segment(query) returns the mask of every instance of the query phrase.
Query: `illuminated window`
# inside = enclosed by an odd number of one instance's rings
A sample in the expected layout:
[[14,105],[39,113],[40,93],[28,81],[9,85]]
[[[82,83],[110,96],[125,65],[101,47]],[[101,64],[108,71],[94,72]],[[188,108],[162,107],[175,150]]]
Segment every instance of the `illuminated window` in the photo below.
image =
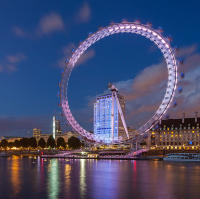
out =
[[166,129],[169,130],[169,128]]
[[173,137],[173,135],[170,136]]

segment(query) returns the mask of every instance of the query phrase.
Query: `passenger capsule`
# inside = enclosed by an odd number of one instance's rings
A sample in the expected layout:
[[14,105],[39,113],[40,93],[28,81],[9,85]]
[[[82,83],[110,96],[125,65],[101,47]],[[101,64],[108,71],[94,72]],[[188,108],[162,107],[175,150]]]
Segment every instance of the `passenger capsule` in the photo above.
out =
[[61,70],[61,74],[63,74],[64,70]]
[[59,101],[58,103],[58,107],[61,107],[61,103]]
[[180,65],[181,64],[183,64],[183,59],[181,57],[179,60]]
[[89,32],[88,35],[89,38],[92,34],[92,32]]
[[122,21],[122,23],[124,23],[128,22],[128,21],[125,17]]
[[147,26],[152,27],[153,25],[151,21],[147,21],[146,25],[147,23]]
[[133,21],[136,23],[140,24],[141,22],[139,18],[137,18]]
[[74,47],[71,51],[72,54],[75,50]]
[[185,77],[185,74],[182,72],[181,71],[180,77],[183,78]]
[[178,92],[181,93],[182,91],[182,87],[179,87]]
[[59,98],[60,96],[60,92],[58,90],[57,95]]
[[160,125],[159,124],[155,126],[155,130],[160,128]]
[[167,119],[171,118],[170,117],[170,115],[168,114],[164,117]]
[[61,82],[60,80],[58,83],[58,86],[60,86]]
[[100,26],[99,25],[98,30],[102,30],[103,28],[104,27]]
[[158,29],[159,32],[162,33],[163,33],[163,28],[159,26]]
[[69,59],[65,60],[65,63],[69,62],[68,61],[68,60]]
[[176,52],[179,52],[179,47],[176,45],[174,48]]
[[177,106],[177,102],[176,101],[173,103],[173,107],[176,107]]
[[112,19],[110,22],[110,25],[114,25],[115,23]]
[[170,42],[173,40],[172,36],[171,35],[167,35],[169,36],[167,37]]

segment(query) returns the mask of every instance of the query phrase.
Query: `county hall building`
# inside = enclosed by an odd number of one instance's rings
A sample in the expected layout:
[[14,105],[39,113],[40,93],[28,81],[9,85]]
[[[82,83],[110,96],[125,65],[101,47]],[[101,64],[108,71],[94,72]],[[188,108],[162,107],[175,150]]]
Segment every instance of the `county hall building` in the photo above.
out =
[[166,150],[184,152],[192,150],[193,151],[199,152],[200,136],[199,123],[200,125],[200,118],[197,117],[197,112],[195,112],[195,117],[193,118],[185,118],[185,114],[184,112],[181,119],[173,119],[161,120],[161,121],[157,128],[150,131],[149,130],[149,135],[147,139],[147,146],[150,147],[150,150],[157,150],[155,151],[163,150],[161,151]]

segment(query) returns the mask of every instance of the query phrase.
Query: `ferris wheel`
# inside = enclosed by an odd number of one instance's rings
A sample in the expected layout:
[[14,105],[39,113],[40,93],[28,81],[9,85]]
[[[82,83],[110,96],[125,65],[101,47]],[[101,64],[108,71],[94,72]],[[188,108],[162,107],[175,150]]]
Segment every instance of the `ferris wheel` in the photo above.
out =
[[[62,107],[62,113],[65,117],[68,124],[86,140],[90,142],[101,143],[106,142],[106,137],[98,136],[91,133],[79,125],[79,124],[73,116],[69,106],[68,99],[68,84],[70,77],[72,71],[76,63],[83,53],[91,46],[96,42],[104,38],[114,34],[123,33],[131,33],[138,34],[145,37],[155,43],[162,53],[167,65],[168,75],[168,81],[166,91],[163,99],[158,109],[148,122],[144,124],[136,130],[139,132],[140,137],[142,137],[160,121],[172,103],[175,93],[177,85],[177,68],[180,63],[182,63],[182,58],[179,62],[175,57],[175,53],[178,48],[173,48],[170,46],[171,36],[165,37],[162,35],[163,29],[160,27],[156,30],[152,28],[151,21],[144,25],[138,20],[132,22],[128,22],[125,18],[121,23],[117,23],[111,22],[109,26],[105,27],[100,27],[98,31],[89,33],[87,38],[79,43],[79,45],[76,49],[72,50],[72,54],[70,58],[66,61],[66,65],[64,70],[62,70],[62,78],[59,83],[60,89],[59,95],[60,99],[59,106]],[[117,93],[118,89],[113,84],[109,84],[108,86],[112,93],[113,104],[115,99],[117,103],[117,107],[127,136],[125,143],[134,142],[135,137],[129,137],[125,119],[119,102],[117,97]],[[113,140],[113,130],[114,126],[113,111],[112,112],[112,126],[112,138],[108,141],[111,143],[122,143],[122,140]],[[181,92],[181,86],[178,91]],[[182,73],[181,76],[185,76]]]

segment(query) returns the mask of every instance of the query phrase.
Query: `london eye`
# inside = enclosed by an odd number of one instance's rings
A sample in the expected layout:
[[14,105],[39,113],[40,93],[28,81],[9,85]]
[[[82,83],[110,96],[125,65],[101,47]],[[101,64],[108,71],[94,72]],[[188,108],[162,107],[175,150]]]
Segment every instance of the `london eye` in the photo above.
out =
[[94,44],[98,41],[110,36],[114,34],[123,33],[131,33],[140,35],[145,37],[153,42],[160,50],[166,63],[167,67],[168,74],[167,81],[167,87],[165,91],[164,97],[161,103],[158,108],[150,119],[140,127],[137,130],[140,138],[144,136],[151,129],[156,126],[161,119],[165,116],[168,109],[170,105],[174,104],[173,99],[176,91],[177,83],[177,68],[180,63],[175,56],[176,48],[173,48],[170,46],[171,36],[165,37],[162,34],[162,28],[159,28],[156,30],[152,28],[152,24],[149,22],[146,24],[141,24],[139,20],[132,22],[128,22],[125,18],[121,23],[117,23],[111,22],[109,26],[105,27],[100,27],[97,31],[93,33],[89,33],[87,38],[83,41],[80,42],[78,47],[72,51],[71,57],[65,61],[66,66],[64,70],[62,70],[62,78],[59,84],[60,88],[59,95],[60,99],[59,106],[62,107],[62,113],[65,117],[67,122],[76,132],[80,134],[83,138],[92,143],[130,143],[135,141],[137,137],[130,137],[128,133],[126,122],[121,106],[117,97],[118,90],[116,85],[109,81],[108,88],[112,92],[111,96],[112,100],[112,105],[116,101],[117,106],[120,116],[127,138],[126,140],[113,139],[114,129],[114,109],[112,106],[111,113],[111,138],[109,139],[103,136],[95,135],[84,128],[80,125],[72,114],[69,104],[68,97],[68,85],[72,71],[77,62],[88,48]]

